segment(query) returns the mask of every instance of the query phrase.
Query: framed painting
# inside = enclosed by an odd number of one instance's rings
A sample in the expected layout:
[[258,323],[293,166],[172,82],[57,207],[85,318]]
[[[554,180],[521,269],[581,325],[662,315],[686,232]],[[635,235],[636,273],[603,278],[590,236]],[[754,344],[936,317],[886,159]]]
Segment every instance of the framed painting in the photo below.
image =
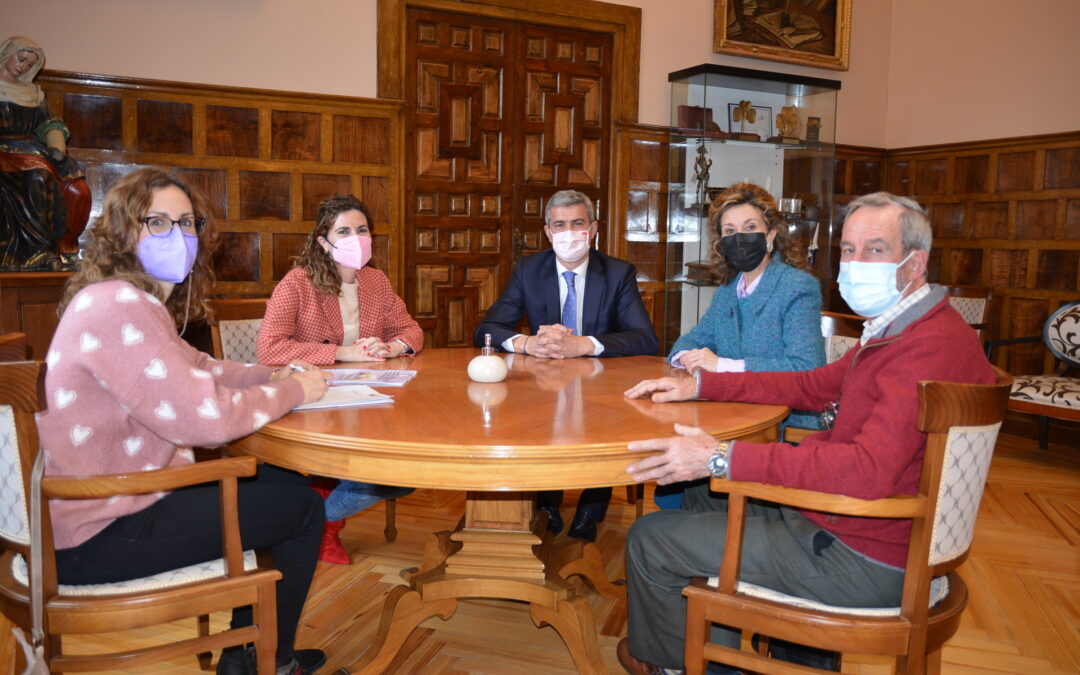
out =
[[848,70],[851,23],[852,0],[714,0],[714,52],[838,70]]

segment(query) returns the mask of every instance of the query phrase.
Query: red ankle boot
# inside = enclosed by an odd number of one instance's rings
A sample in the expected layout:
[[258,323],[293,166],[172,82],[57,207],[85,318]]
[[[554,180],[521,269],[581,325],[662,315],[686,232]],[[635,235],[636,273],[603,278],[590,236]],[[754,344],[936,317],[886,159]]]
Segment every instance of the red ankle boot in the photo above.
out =
[[337,521],[324,521],[324,529],[320,547],[319,560],[330,564],[349,565],[351,560],[339,537],[339,532],[344,527],[346,520],[342,519]]

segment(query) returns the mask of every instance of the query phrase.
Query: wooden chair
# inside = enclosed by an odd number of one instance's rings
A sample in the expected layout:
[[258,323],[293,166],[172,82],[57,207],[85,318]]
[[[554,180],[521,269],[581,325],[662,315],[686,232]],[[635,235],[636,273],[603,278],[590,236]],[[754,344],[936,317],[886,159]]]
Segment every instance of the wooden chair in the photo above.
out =
[[986,343],[987,358],[992,358],[994,349],[999,346],[1042,341],[1055,359],[1056,367],[1051,373],[1039,375],[1017,375],[1015,379],[1008,405],[1010,411],[1037,415],[1040,448],[1044,450],[1048,447],[1049,418],[1080,421],[1080,300],[1059,307],[1045,322],[1042,335],[990,341]]
[[267,298],[211,300],[214,317],[210,322],[214,358],[257,364],[256,348],[258,333],[265,315]]
[[[237,477],[254,475],[256,463],[252,458],[233,458],[147,472],[86,477],[47,477],[42,481],[44,646],[52,672],[133,668],[186,655],[197,655],[204,670],[209,668],[212,650],[252,642],[256,644],[260,675],[274,673],[276,642],[276,583],[282,576],[277,570],[256,567],[254,553],[241,550],[237,505]],[[163,491],[211,481],[220,482],[225,559],[118,583],[74,586],[58,584],[47,499],[88,499]],[[0,363],[0,474],[5,488],[0,492],[0,542],[0,611],[24,631],[30,632],[29,558],[31,543],[27,508],[31,468],[39,447],[34,414],[46,408],[43,398],[45,366],[39,361]],[[196,618],[197,637],[133,651],[99,654],[65,654],[62,648],[61,634],[80,634],[127,630],[174,621],[187,617]],[[255,625],[209,634],[209,613],[253,604]]]
[[[822,335],[825,342],[825,347],[827,363],[831,363],[837,360],[853,347],[857,345],[863,330],[864,318],[857,315],[823,311],[820,318]],[[784,441],[797,444],[811,434],[821,430],[787,425],[784,432]]]
[[[267,297],[253,299],[219,299],[211,300],[214,316],[210,323],[215,358],[250,363],[257,363],[256,348],[258,333],[265,315]],[[397,536],[396,519],[396,498],[385,499],[385,515],[384,536],[387,542],[394,542]]]
[[991,288],[987,286],[973,286],[953,285],[955,286],[942,286],[950,299],[950,303],[961,315],[965,320],[978,334],[980,341],[985,340],[990,326],[990,315],[993,297]]
[[26,333],[14,332],[0,335],[0,362],[17,361],[22,361],[26,359],[28,355],[27,351],[28,347]]
[[[695,579],[683,592],[687,599],[685,666],[689,675],[701,674],[710,660],[758,673],[808,673],[821,671],[778,661],[767,656],[767,639],[759,640],[759,653],[707,643],[711,623],[716,622],[758,634],[833,651],[895,656],[897,673],[939,672],[941,647],[955,633],[967,601],[967,588],[954,570],[965,560],[971,541],[978,507],[1013,377],[997,368],[995,385],[972,385],[927,381],[919,383],[919,429],[928,435],[919,493],[869,500],[755,483],[712,479],[712,490],[729,494],[727,538],[719,577],[713,580]],[[834,607],[738,581],[746,499],[750,497],[803,509],[856,516],[913,519],[900,607],[872,609]],[[942,576],[948,581],[931,583]]]

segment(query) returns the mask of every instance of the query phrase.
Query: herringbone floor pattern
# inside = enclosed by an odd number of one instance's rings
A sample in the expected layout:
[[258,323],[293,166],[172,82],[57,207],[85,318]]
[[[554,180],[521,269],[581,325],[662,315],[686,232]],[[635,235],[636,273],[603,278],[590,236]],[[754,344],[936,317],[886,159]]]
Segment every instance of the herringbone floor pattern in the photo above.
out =
[[[952,675],[1051,674],[1080,673],[1080,456],[1075,448],[1056,446],[1040,454],[1034,441],[1004,434],[1000,439],[982,504],[972,554],[961,570],[972,594],[959,632],[944,650],[943,672]],[[382,540],[382,506],[350,520],[343,537],[355,561],[348,567],[319,565],[298,641],[302,647],[323,647],[331,660],[323,672],[352,665],[368,648],[376,630],[383,596],[400,579],[400,569],[418,565],[428,533],[453,527],[463,510],[463,493],[422,490],[398,502],[398,540],[391,545]],[[415,632],[395,663],[394,673],[573,674],[573,665],[557,634],[551,628],[534,629],[525,606],[510,601],[463,601],[451,620],[431,619]],[[180,638],[194,629],[190,624],[171,624],[138,634],[106,634],[66,639],[70,648],[88,652],[129,648],[161,638]],[[634,512],[619,488],[598,542],[613,577],[621,575],[623,543]],[[592,596],[603,655],[611,672],[622,672],[615,658],[615,646],[626,629],[626,604]],[[844,672],[862,675],[890,674],[891,663],[853,656],[845,661]],[[199,673],[194,658],[153,666],[152,673]],[[5,622],[0,628],[0,664],[11,664],[13,643]],[[214,621],[221,626],[227,618],[218,615]]]

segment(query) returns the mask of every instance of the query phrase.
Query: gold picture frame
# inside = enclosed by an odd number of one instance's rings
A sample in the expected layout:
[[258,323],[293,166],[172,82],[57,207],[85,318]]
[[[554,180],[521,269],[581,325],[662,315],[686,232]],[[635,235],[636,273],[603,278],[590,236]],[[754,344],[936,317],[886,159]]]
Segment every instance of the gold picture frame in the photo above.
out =
[[844,71],[848,69],[850,41],[852,0],[714,0],[714,52]]

